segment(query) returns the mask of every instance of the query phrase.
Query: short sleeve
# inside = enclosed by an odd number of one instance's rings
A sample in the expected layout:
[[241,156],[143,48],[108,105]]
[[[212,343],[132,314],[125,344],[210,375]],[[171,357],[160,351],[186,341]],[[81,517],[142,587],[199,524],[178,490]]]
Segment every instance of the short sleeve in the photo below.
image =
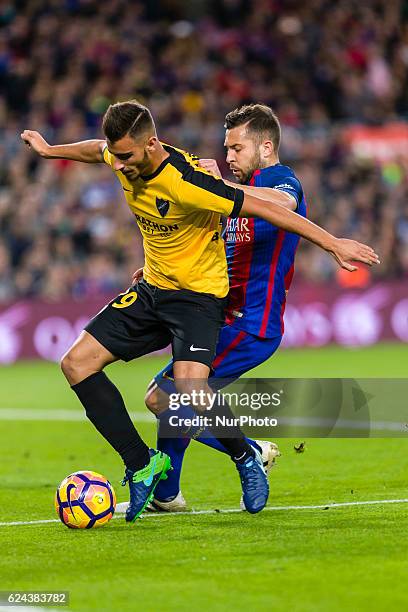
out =
[[271,188],[288,193],[295,198],[298,207],[301,202],[303,197],[303,191],[299,180],[294,177],[284,177],[280,182],[275,185],[271,185]]
[[113,155],[109,152],[106,142],[103,149],[103,159],[105,163],[111,167],[113,167]]
[[244,194],[242,190],[226,185],[223,180],[204,170],[190,166],[181,176],[176,179],[175,186],[175,198],[183,209],[188,210],[194,210],[196,209],[214,211],[228,217],[237,217],[242,207],[244,199]]

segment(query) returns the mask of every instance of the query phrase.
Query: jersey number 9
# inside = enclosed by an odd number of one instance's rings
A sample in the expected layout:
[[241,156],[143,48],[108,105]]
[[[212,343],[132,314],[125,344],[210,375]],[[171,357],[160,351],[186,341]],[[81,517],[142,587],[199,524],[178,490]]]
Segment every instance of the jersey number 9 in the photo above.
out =
[[116,302],[112,303],[112,307],[117,308],[124,308],[128,307],[134,303],[136,301],[137,297],[137,293],[134,291],[130,291],[130,292],[123,294],[119,301],[120,302]]

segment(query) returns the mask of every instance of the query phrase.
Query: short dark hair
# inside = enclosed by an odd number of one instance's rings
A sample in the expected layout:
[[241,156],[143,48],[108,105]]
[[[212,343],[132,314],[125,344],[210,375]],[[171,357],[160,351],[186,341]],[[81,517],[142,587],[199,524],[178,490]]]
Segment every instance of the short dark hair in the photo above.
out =
[[276,115],[269,106],[262,104],[252,104],[242,106],[226,114],[224,128],[231,129],[248,123],[248,131],[253,132],[260,139],[267,135],[273,143],[275,151],[278,152],[281,136],[281,130],[279,121]]
[[155,125],[149,109],[135,100],[131,100],[124,102],[120,102],[110,105],[106,111],[103,118],[102,126],[104,134],[108,140],[113,144],[128,134],[131,138],[135,138],[147,131],[153,131],[155,134]]

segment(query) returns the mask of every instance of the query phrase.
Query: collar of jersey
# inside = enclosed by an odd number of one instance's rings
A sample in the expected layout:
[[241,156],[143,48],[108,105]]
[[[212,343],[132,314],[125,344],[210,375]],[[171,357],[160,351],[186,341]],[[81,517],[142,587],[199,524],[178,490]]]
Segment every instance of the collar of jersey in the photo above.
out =
[[254,170],[251,176],[248,180],[246,184],[247,185],[249,185],[251,180],[257,175],[262,174],[263,171],[273,168],[275,168],[282,165],[281,162],[277,162],[276,164],[273,164],[264,168],[258,168]]
[[172,151],[171,147],[167,146],[168,145],[163,145],[164,149],[170,154],[167,158],[163,160],[156,170],[152,173],[148,175],[140,175],[140,178],[145,181],[148,181],[154,178],[159,175],[164,168],[169,162],[171,158]]

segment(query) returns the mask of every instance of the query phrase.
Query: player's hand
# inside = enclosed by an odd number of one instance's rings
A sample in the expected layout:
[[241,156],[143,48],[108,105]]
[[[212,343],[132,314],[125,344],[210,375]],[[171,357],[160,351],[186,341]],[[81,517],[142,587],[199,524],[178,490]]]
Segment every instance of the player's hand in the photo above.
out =
[[379,264],[380,261],[378,256],[371,247],[353,240],[347,239],[338,239],[336,238],[333,246],[328,250],[333,256],[341,267],[351,272],[357,270],[358,268],[350,263],[351,262],[356,261],[364,263],[371,266],[374,264]]
[[40,156],[44,157],[48,157],[50,149],[50,145],[46,141],[39,132],[35,131],[28,130],[24,130],[21,134],[22,140],[36,151]]
[[199,166],[210,172],[216,176],[222,178],[222,176],[217,163],[215,159],[199,159]]
[[143,267],[138,269],[133,273],[132,280],[132,285],[133,285],[140,281],[143,277]]

